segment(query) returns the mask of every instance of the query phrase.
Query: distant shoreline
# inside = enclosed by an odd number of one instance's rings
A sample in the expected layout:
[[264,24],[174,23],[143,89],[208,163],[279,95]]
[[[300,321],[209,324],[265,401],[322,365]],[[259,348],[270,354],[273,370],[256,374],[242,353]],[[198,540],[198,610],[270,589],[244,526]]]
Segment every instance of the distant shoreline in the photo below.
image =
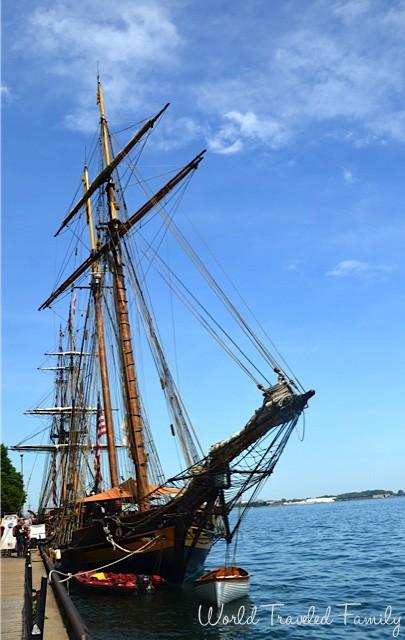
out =
[[345,502],[358,500],[381,499],[405,497],[405,491],[401,490],[395,492],[388,490],[366,490],[368,491],[346,493],[335,495],[326,495],[317,497],[290,499],[255,501],[251,503],[241,503],[239,506],[259,507],[264,506],[274,507],[283,506],[290,506],[316,504],[328,504],[340,502]]

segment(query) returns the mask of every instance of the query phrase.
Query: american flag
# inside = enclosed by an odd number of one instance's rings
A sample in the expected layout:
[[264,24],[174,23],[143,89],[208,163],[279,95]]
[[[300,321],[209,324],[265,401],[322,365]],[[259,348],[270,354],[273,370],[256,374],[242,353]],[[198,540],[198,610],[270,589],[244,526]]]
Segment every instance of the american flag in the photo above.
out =
[[98,400],[97,411],[97,431],[96,438],[98,439],[105,435],[107,435],[107,430],[105,418],[104,413],[101,406],[100,400]]
[[101,480],[100,452],[100,441],[101,437],[107,435],[107,428],[104,413],[101,405],[100,398],[98,398],[97,409],[96,439],[95,456],[94,462],[95,480],[95,486],[98,486]]

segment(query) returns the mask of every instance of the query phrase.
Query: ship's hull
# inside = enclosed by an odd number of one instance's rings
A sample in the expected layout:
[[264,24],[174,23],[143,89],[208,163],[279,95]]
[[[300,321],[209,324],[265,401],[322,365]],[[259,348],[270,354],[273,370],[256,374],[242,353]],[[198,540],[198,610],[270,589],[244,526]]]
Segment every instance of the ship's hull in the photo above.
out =
[[[65,531],[60,532],[59,539],[69,539],[69,543],[61,549],[64,568],[70,572],[117,567],[117,571],[151,574],[159,574],[169,582],[178,583],[197,577],[201,572],[215,536],[214,529],[215,513],[227,517],[225,506],[221,506],[221,492],[230,486],[229,463],[274,427],[288,427],[287,436],[291,431],[313,391],[296,396],[285,381],[281,381],[266,391],[264,403],[242,430],[230,438],[211,447],[209,454],[200,465],[195,465],[189,484],[167,503],[160,506],[115,512],[112,504],[100,513],[94,510],[98,502],[107,504],[104,494],[99,495],[94,506],[85,500],[80,504],[82,521],[89,523],[68,537]],[[287,440],[286,436],[277,447],[280,452]]]
[[[106,540],[106,535],[100,535],[100,528],[92,527],[76,532],[74,537],[75,543],[62,550],[62,567],[70,572],[101,568],[108,564],[110,571],[150,574],[159,574],[169,582],[176,583],[192,580],[203,572],[205,560],[211,548],[213,540],[213,533],[208,530],[197,531],[192,527],[182,537],[174,525],[131,535],[121,536],[116,536],[110,541]],[[118,545],[114,548],[112,541]]]

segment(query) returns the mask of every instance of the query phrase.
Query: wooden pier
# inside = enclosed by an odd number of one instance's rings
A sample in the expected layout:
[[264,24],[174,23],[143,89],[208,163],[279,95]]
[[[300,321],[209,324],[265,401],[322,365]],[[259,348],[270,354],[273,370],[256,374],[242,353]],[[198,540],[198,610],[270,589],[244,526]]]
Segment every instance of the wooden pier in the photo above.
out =
[[2,640],[20,640],[23,636],[23,619],[24,587],[25,559],[12,557],[1,557],[1,636]]
[[[1,557],[1,640],[21,640],[23,636],[24,577],[25,571],[25,559],[12,557]],[[45,614],[44,635],[44,640],[68,640],[69,637],[51,587],[48,584]],[[39,589],[42,576],[47,576],[44,565],[38,550],[31,550],[33,589]]]

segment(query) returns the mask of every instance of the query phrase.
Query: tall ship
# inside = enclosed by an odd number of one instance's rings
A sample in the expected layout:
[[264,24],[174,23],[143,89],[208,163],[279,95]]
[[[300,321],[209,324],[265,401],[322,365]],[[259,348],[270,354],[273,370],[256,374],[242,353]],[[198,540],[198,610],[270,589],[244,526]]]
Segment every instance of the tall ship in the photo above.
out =
[[[173,217],[185,186],[204,158],[203,150],[155,191],[140,176],[138,164],[145,142],[169,105],[142,124],[126,145],[117,151],[106,117],[101,83],[98,79],[97,98],[101,125],[95,147],[98,156],[96,177],[90,177],[90,158],[84,167],[79,194],[54,235],[72,234],[68,258],[75,263],[70,276],[61,278],[39,310],[47,309],[64,299],[67,319],[61,324],[56,348],[47,354],[47,369],[55,381],[49,401],[26,412],[45,419],[46,443],[17,443],[14,450],[44,452],[46,459],[37,518],[48,526],[49,544],[61,551],[61,567],[70,572],[115,565],[116,570],[160,575],[170,582],[179,583],[199,576],[212,546],[220,538],[231,544],[246,509],[271,474],[314,391],[304,389],[283,360],[251,325],[193,248]],[[183,305],[257,388],[258,402],[246,424],[226,425],[229,436],[204,451],[183,400],[162,341],[147,276],[154,268],[162,285]],[[145,402],[140,379],[139,335],[148,346],[168,419],[167,426],[181,456],[182,471],[166,476],[159,457],[159,427],[149,423],[147,405],[158,401],[156,397]],[[183,252],[243,336],[242,344],[232,337],[219,318],[209,312],[161,250],[163,235],[171,233]],[[144,192],[142,203],[133,213],[128,210],[124,194],[131,179]],[[193,383],[200,394],[204,394],[204,381],[196,364]],[[155,235],[143,233],[150,220],[158,221]],[[213,418],[207,397],[205,421],[209,425]],[[229,517],[234,506],[244,504],[234,518]],[[224,395],[224,407],[233,401]]]

